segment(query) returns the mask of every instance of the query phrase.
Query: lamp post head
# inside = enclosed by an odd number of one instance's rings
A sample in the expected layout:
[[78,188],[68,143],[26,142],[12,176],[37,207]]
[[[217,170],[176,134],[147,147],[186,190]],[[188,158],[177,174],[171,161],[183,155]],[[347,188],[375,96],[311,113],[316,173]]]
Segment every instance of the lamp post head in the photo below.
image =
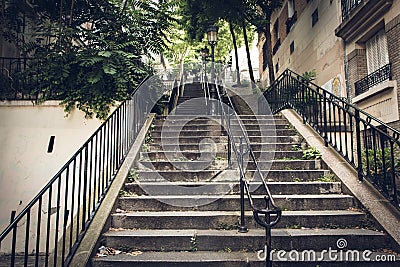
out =
[[218,27],[214,25],[212,25],[207,28],[207,37],[208,43],[212,46],[214,46],[217,42],[218,31]]

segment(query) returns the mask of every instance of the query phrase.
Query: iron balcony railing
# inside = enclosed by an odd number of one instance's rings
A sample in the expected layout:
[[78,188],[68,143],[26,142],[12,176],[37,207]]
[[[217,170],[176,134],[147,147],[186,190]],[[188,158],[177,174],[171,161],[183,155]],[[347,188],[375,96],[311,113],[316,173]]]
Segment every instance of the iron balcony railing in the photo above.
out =
[[[41,80],[40,75],[40,64],[38,60],[27,58],[20,58],[0,57],[0,100],[36,100],[45,97],[44,92],[40,92],[40,83],[37,81]],[[57,98],[54,94],[46,93],[54,96],[52,97],[55,101]],[[34,90],[38,93],[31,94]],[[29,74],[26,73],[29,69]]]
[[[223,86],[217,86],[217,83],[208,83],[205,78],[205,87],[215,87],[210,89],[206,89],[206,91],[216,90],[216,99],[210,99],[209,107],[211,115],[217,115],[221,116],[221,127],[225,129],[228,139],[228,168],[232,168],[232,159],[234,155],[237,162],[237,167],[239,171],[240,195],[240,217],[238,231],[242,233],[249,232],[245,222],[245,195],[247,196],[255,221],[266,230],[265,249],[265,259],[267,267],[272,267],[272,260],[271,256],[272,248],[272,227],[276,225],[280,220],[282,215],[282,210],[276,205],[272,194],[265,180],[266,175],[262,170],[252,149],[249,138],[240,118],[235,111],[233,103],[228,94]],[[252,162],[255,167],[255,176],[253,181],[260,181],[266,195],[264,196],[265,204],[264,208],[256,205],[252,194],[251,185],[246,176],[246,161]]]
[[148,109],[142,95],[136,94],[140,84],[130,98],[122,103],[83,145],[27,206],[16,216],[15,211],[11,215],[11,221],[9,225],[0,235],[0,243],[2,264],[9,266],[67,266],[79,245],[127,154],[135,140],[145,120],[145,115]]
[[360,5],[363,0],[341,0],[342,18],[343,21],[349,18],[354,10]]
[[392,75],[391,64],[386,64],[386,65],[380,68],[379,69],[360,80],[355,83],[355,95],[357,96],[368,91],[371,88],[387,80],[392,80]]
[[346,101],[340,98],[289,70],[286,70],[271,86],[264,94],[274,114],[286,108],[293,108],[303,119],[304,123],[308,123],[324,140],[326,146],[331,145],[358,173],[359,181],[366,179],[376,187],[396,208],[400,209],[399,203],[400,195],[400,132]]

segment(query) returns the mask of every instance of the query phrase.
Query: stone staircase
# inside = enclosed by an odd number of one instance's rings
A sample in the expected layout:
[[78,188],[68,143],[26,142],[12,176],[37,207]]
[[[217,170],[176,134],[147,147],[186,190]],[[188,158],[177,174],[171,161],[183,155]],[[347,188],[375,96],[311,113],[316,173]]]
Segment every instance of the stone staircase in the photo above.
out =
[[[97,267],[118,266],[265,266],[265,262],[257,257],[257,251],[264,249],[265,239],[265,229],[256,224],[247,201],[246,223],[249,230],[246,234],[237,232],[240,213],[239,178],[236,171],[236,162],[230,170],[227,163],[227,135],[221,129],[218,117],[212,116],[195,118],[188,115],[170,115],[157,117],[142,148],[141,156],[134,166],[120,195],[115,212],[110,215],[111,227],[100,239],[101,251],[92,260],[92,265]],[[326,167],[320,159],[303,159],[303,151],[308,147],[302,138],[280,114],[275,116],[240,116],[261,167],[267,174],[266,178],[277,205],[283,209],[282,218],[272,231],[272,246],[276,251],[273,266],[397,266],[389,263],[346,262],[346,257],[333,259],[326,253],[330,248],[337,252],[334,256],[340,256],[338,251],[343,250],[342,255],[348,250],[362,254],[364,250],[379,251],[392,248],[391,241],[368,216],[352,196],[343,192],[340,181]],[[286,250],[286,260],[290,251],[316,250],[316,259],[307,259],[294,262],[284,262],[277,251]],[[256,204],[262,206],[264,193],[259,183],[255,180],[250,183],[255,189],[253,193]],[[264,132],[261,137],[260,125],[268,124],[273,120],[277,131]],[[250,180],[255,169],[253,163],[248,163],[247,175]],[[262,153],[265,146],[274,150]]]
[[204,114],[204,110],[208,110],[207,105],[204,98],[204,91],[200,83],[187,83],[184,87],[183,95],[179,97],[176,110],[175,109],[175,114]]

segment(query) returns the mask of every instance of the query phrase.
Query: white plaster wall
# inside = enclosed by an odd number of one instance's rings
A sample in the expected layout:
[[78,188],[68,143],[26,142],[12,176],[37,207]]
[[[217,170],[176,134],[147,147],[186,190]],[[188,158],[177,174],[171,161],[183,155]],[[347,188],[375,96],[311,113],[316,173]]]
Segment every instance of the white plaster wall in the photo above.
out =
[[[18,214],[40,190],[61,168],[102,123],[96,119],[84,119],[84,113],[78,110],[72,111],[67,118],[62,108],[57,101],[49,101],[41,105],[34,106],[31,101],[15,101],[13,102],[0,102],[0,227],[0,232],[8,225],[11,211],[16,210]],[[55,136],[54,148],[52,153],[47,153],[50,136]]]

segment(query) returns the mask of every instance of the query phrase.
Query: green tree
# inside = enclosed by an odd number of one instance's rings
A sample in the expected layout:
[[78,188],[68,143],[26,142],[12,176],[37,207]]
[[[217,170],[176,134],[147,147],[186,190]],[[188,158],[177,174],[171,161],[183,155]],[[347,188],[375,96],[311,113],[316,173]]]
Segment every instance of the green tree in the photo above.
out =
[[[237,45],[238,38],[237,37],[236,29],[240,29],[247,47],[246,51],[247,53],[250,75],[254,82],[254,74],[253,76],[248,46],[249,38],[247,37],[245,15],[248,11],[248,7],[245,1],[243,0],[202,1],[198,0],[183,0],[183,7],[182,11],[186,20],[187,30],[190,38],[200,40],[202,39],[208,26],[213,23],[217,23],[221,24],[221,21],[226,21],[228,24],[228,28],[232,39],[231,43],[235,50],[237,75],[239,76]],[[221,38],[219,33],[219,40],[225,40]],[[238,77],[238,82],[240,85],[240,78]],[[221,46],[217,46],[217,48]]]
[[[174,1],[128,0],[121,1],[113,0],[99,0],[95,1],[85,0],[36,0],[33,5],[30,1],[2,0],[4,9],[1,15],[4,36],[10,43],[16,43],[21,55],[29,55],[37,59],[40,66],[38,78],[39,87],[32,90],[34,94],[39,89],[43,100],[51,98],[61,99],[67,112],[76,107],[84,111],[88,117],[95,115],[100,118],[106,118],[112,105],[128,97],[129,89],[133,87],[148,74],[152,73],[152,69],[148,62],[152,55],[161,53],[167,46],[164,37],[174,19],[171,12]],[[37,67],[28,70],[27,76],[38,71]],[[21,31],[21,26],[30,28],[31,31]]]

